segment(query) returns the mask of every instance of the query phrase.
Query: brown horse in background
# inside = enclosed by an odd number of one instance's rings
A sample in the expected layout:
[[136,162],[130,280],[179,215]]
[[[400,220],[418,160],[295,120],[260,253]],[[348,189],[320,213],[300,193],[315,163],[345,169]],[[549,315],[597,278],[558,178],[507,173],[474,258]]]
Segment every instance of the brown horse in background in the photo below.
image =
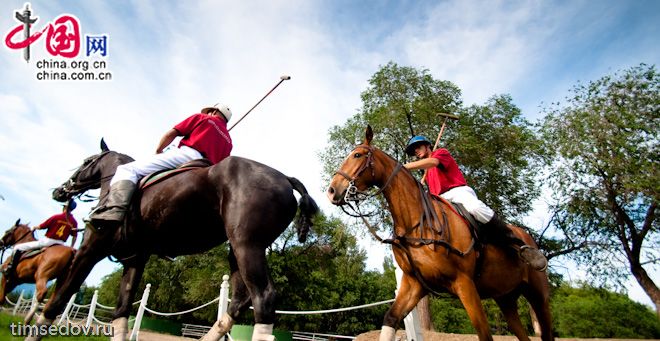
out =
[[[345,205],[347,196],[360,199],[371,186],[379,187],[386,200],[393,219],[394,235],[388,242],[392,244],[395,258],[403,273],[401,284],[394,303],[385,316],[380,341],[394,340],[394,331],[400,320],[408,314],[425,295],[443,289],[457,296],[463,304],[480,340],[492,340],[486,315],[480,299],[493,298],[505,316],[510,330],[521,340],[530,340],[519,318],[516,301],[522,294],[531,305],[540,323],[543,341],[554,340],[549,303],[549,283],[546,273],[534,270],[514,253],[501,247],[488,244],[475,248],[475,240],[466,221],[444,201],[431,199],[411,173],[396,160],[370,144],[374,133],[369,125],[363,144],[356,147],[347,157],[331,181],[327,195],[334,205]],[[511,227],[515,234],[527,244],[536,247],[530,235],[518,227]],[[435,221],[440,224],[427,225]]]
[[[35,283],[37,288],[35,294],[38,303],[42,302],[48,290],[47,283],[49,280],[56,279],[56,286],[53,296],[66,275],[66,273],[70,262],[73,258],[75,251],[73,248],[62,245],[53,245],[48,247],[42,252],[35,256],[19,260],[15,267],[15,276],[8,280],[3,274],[0,286],[0,304],[5,303],[5,296],[9,293],[17,286],[24,283]],[[20,219],[10,228],[0,240],[0,248],[6,248],[18,244],[34,241],[36,240],[33,233],[28,225],[20,223]],[[38,305],[34,306],[25,317],[24,321],[25,325],[30,323],[36,311]],[[6,268],[7,264],[11,259],[7,259],[2,268]]]

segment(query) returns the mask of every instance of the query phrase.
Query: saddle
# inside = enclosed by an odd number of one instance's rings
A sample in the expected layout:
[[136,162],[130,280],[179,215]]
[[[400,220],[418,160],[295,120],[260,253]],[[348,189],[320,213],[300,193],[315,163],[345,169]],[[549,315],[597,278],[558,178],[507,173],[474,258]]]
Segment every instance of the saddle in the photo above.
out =
[[466,221],[469,228],[476,242],[479,243],[479,235],[480,227],[483,225],[477,221],[467,210],[464,206],[458,203],[453,203],[440,197],[434,195],[430,195],[434,200],[442,202],[447,204],[451,210],[458,214]]
[[147,188],[158,183],[175,175],[191,170],[195,169],[208,167],[213,165],[211,161],[205,158],[201,158],[203,159],[198,159],[185,163],[174,169],[169,169],[155,172],[148,175],[142,178],[139,183],[138,188],[143,191]]

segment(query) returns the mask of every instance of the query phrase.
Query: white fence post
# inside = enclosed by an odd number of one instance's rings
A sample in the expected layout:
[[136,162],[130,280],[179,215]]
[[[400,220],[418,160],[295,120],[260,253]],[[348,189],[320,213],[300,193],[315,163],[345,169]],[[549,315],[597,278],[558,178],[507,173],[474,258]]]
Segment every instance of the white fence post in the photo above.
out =
[[98,290],[95,290],[90,304],[88,317],[86,322],[86,326],[88,329],[93,321],[93,319],[97,302],[98,298]]
[[223,275],[220,293],[218,313],[217,316],[217,320],[220,320],[224,313],[226,313],[228,305],[229,293],[229,276],[227,275]]
[[151,284],[147,284],[143,294],[139,308],[134,322],[134,326],[131,334],[129,340],[137,340],[141,323],[142,318],[148,301]]
[[[229,283],[228,281],[230,277],[227,275],[223,275],[222,280],[223,280],[221,286],[219,301],[219,305],[217,318],[218,322],[221,318],[227,311],[229,296]],[[222,336],[219,341],[225,341],[225,336]]]
[[24,290],[22,290],[18,298],[13,310],[12,314],[15,315],[17,314],[18,308],[21,304],[23,299]]
[[[418,313],[416,307],[404,318],[404,322],[407,340],[410,341],[423,341],[423,337]],[[403,272],[394,258],[394,256],[392,253],[392,258],[394,259],[395,271],[395,275],[397,283],[397,294],[400,287]]]
[[61,325],[65,320],[67,318],[74,303],[75,302],[76,294],[73,294],[68,303],[59,320],[58,325]]

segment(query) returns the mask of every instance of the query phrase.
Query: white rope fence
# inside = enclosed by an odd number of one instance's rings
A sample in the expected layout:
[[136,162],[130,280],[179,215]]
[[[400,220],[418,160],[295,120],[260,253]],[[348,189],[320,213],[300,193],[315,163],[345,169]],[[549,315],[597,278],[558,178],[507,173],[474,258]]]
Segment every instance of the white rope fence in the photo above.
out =
[[[229,302],[229,276],[224,274],[219,296],[208,302],[194,308],[178,312],[161,312],[150,309],[147,306],[151,288],[151,284],[147,284],[143,293],[141,300],[133,303],[133,305],[139,305],[137,313],[135,318],[129,320],[129,322],[135,321],[129,340],[138,340],[141,323],[145,311],[154,315],[166,317],[176,316],[190,313],[209,306],[217,302],[218,304],[218,310],[217,319],[219,320],[224,313],[226,313]],[[90,303],[83,305],[75,303],[76,294],[72,295],[57,323],[60,325],[64,323],[71,324],[85,324],[86,327],[90,327],[92,323],[107,326],[111,325],[111,321],[104,321],[97,316],[99,311],[105,311],[105,319],[110,319],[107,313],[112,311],[116,308],[98,303],[98,290],[95,290]],[[395,299],[390,299],[372,303],[349,307],[332,309],[301,311],[294,311],[276,310],[276,314],[291,315],[301,315],[334,313],[362,309],[392,303]],[[21,291],[16,303],[6,300],[10,305],[14,306],[13,311],[13,315],[25,313],[31,309],[37,303],[35,297],[30,301],[24,297],[24,291]]]

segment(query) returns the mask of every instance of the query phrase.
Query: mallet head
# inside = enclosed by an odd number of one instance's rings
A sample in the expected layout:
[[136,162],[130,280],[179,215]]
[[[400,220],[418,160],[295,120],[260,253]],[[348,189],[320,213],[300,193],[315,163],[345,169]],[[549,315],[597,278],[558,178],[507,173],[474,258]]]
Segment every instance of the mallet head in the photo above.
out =
[[279,78],[282,80],[290,80],[291,78],[291,77],[287,75],[283,75]]

